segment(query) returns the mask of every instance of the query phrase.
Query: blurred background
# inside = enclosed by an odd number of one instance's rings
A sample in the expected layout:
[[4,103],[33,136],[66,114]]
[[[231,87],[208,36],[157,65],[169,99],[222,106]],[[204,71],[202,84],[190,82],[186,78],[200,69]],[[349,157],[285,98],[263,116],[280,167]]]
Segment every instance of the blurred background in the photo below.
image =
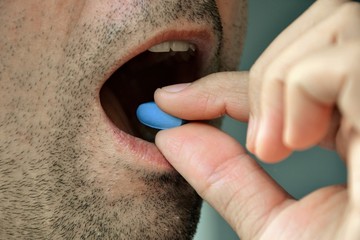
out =
[[[278,164],[271,165],[267,165],[260,163],[269,174],[287,191],[296,198],[300,198],[316,189],[329,185],[346,182],[346,170],[343,163],[334,152],[318,148],[314,148],[307,151],[295,153],[286,160]],[[239,70],[248,70],[258,57],[278,34],[311,5],[315,1],[305,0],[273,0],[269,1],[259,0],[249,0],[248,31],[241,64]],[[195,240],[234,240],[239,239],[225,221],[204,201],[200,223]],[[247,124],[237,122],[227,117],[224,122],[223,129],[241,143],[245,144]]]

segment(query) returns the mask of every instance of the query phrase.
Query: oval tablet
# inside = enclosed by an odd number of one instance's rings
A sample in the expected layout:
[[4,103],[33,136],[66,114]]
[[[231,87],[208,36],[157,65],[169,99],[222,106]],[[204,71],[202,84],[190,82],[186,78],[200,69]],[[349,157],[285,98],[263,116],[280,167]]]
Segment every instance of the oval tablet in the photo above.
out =
[[184,120],[178,118],[168,114],[163,111],[157,106],[155,102],[148,102],[143,104],[142,104],[138,107],[136,112],[138,120],[143,124],[149,127],[162,130],[176,127],[180,126],[184,124]]

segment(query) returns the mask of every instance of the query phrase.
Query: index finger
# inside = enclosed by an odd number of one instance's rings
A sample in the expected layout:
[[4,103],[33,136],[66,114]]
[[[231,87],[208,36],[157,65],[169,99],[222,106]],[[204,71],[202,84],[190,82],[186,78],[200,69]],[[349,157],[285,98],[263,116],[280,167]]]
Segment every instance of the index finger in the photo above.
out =
[[248,96],[248,72],[222,72],[209,75],[189,85],[176,85],[156,90],[155,95],[155,100],[161,109],[172,115],[188,120],[205,120],[217,118],[226,114],[238,120],[247,120],[249,111]]

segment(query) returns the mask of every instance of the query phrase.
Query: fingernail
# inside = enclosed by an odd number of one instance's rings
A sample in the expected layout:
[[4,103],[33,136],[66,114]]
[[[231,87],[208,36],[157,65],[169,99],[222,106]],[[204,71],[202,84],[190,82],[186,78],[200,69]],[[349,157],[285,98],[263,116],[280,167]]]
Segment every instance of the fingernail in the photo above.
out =
[[256,156],[262,160],[263,160],[262,158],[264,150],[264,144],[263,144],[266,138],[266,126],[267,128],[266,120],[262,119],[258,126],[256,138],[254,141],[254,145],[255,151],[253,154],[257,155]]
[[256,120],[251,116],[250,116],[248,124],[247,135],[246,144],[247,148],[251,153],[255,153],[255,145],[257,126]]
[[192,84],[190,83],[180,83],[182,84],[178,84],[162,87],[161,89],[167,92],[172,93],[176,93],[181,91],[188,87],[188,86]]

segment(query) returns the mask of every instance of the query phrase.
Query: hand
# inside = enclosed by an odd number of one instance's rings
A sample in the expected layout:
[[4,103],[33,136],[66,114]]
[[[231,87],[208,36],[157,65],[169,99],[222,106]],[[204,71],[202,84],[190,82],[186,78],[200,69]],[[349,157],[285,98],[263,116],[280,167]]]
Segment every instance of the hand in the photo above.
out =
[[238,120],[247,120],[249,115],[251,132],[247,142],[248,148],[263,159],[274,162],[286,156],[294,149],[302,149],[320,142],[333,131],[328,127],[337,121],[332,113],[336,105],[340,116],[340,128],[332,135],[341,140],[342,144],[338,144],[348,162],[349,175],[348,186],[332,186],[318,190],[298,201],[293,199],[267,175],[236,141],[219,130],[201,123],[191,123],[181,127],[160,132],[156,139],[157,146],[171,163],[197,191],[206,200],[225,218],[242,239],[360,239],[360,120],[360,75],[359,70],[360,56],[359,45],[360,8],[358,3],[324,0],[317,3],[274,41],[267,51],[261,56],[250,72],[250,83],[247,73],[220,73],[211,75],[191,84],[161,89],[156,92],[155,99],[161,108],[172,114],[189,120],[210,119],[227,114]]
[[286,157],[294,150],[303,150],[326,140],[326,145],[336,147],[342,153],[346,150],[343,143],[336,146],[336,142],[344,143],[343,133],[345,129],[338,129],[339,125],[338,108],[342,117],[342,126],[346,128],[353,127],[360,131],[360,94],[358,94],[360,87],[360,7],[358,3],[341,0],[323,0],[318,2],[279,36],[253,66],[250,73],[249,96],[251,107],[247,145],[249,150],[263,160],[269,162],[276,162]]
[[[201,197],[210,203],[234,229],[242,239],[336,239],[336,236],[349,231],[346,227],[351,227],[348,223],[354,223],[356,228],[360,222],[353,222],[352,218],[357,219],[357,211],[353,211],[353,206],[348,198],[346,188],[342,186],[334,186],[319,190],[299,201],[293,199],[265,173],[263,169],[251,158],[237,141],[214,127],[201,123],[189,123],[181,127],[159,132],[156,138],[157,146],[169,161],[197,191]],[[247,73],[222,73],[208,76],[175,93],[174,88],[158,90],[156,94],[156,101],[163,109],[177,116],[187,119],[209,119],[220,116],[226,113],[238,119],[246,120],[247,112]],[[360,150],[360,140],[356,148]],[[176,87],[178,91],[184,85]],[[360,157],[360,151],[354,155]],[[338,239],[353,239],[340,237]],[[355,216],[350,215],[355,212]]]

